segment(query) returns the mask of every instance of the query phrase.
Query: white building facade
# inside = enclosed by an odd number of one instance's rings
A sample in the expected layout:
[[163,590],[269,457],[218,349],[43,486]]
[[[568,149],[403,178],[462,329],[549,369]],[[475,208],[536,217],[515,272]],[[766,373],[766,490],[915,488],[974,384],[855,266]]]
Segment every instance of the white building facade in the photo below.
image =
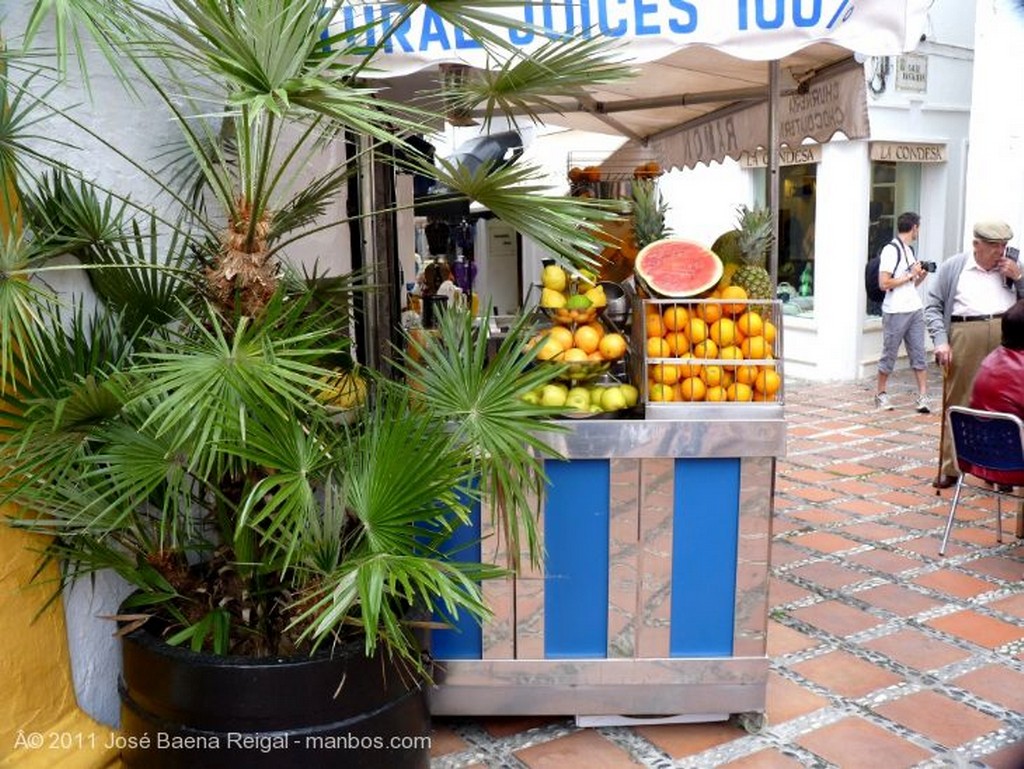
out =
[[[974,8],[968,4],[938,3],[930,11],[925,36],[915,52],[900,57],[868,57],[861,62],[867,103],[867,129],[863,138],[849,139],[840,132],[823,142],[783,149],[780,172],[779,281],[785,302],[785,362],[787,375],[819,381],[848,380],[873,374],[881,351],[881,319],[877,307],[869,307],[864,288],[864,268],[869,255],[895,234],[895,220],[902,211],[915,211],[921,215],[921,235],[916,248],[919,259],[938,262],[963,249],[974,48]],[[670,205],[669,222],[676,235],[711,245],[719,234],[733,227],[738,204],[766,203],[765,154],[758,153],[665,174],[660,188]],[[795,95],[782,97],[781,120],[786,120],[787,105],[802,97]],[[804,105],[791,103],[795,115]]]

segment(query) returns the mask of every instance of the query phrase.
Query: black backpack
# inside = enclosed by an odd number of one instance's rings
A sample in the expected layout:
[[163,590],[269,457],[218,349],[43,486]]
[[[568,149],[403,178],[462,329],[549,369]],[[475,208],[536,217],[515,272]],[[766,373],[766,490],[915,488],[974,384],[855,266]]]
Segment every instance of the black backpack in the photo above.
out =
[[[865,270],[865,288],[868,299],[877,303],[881,303],[884,299],[887,292],[879,287],[880,255],[885,246],[895,242],[895,238],[879,248],[876,254],[868,260]],[[897,246],[897,251],[898,255],[896,265],[898,268],[900,259],[903,255],[903,249]]]

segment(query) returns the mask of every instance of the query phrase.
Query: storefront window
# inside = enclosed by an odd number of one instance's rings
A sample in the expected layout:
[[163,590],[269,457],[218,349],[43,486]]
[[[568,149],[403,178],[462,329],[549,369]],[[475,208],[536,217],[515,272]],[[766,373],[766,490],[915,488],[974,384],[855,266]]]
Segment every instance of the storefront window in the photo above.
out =
[[[784,314],[810,314],[813,310],[815,248],[814,228],[816,204],[816,162],[807,164],[782,166],[779,171],[780,181],[779,222],[776,230],[778,237],[778,296],[784,300],[783,309]],[[755,205],[767,205],[764,194],[766,172],[758,168],[753,179],[756,188]]]
[[[868,252],[865,256],[865,261],[874,255],[896,235],[896,221],[900,213],[907,211],[920,212],[920,190],[921,164],[874,161],[871,165],[871,194],[869,208]],[[867,315],[881,315],[881,305],[868,299],[866,309]]]

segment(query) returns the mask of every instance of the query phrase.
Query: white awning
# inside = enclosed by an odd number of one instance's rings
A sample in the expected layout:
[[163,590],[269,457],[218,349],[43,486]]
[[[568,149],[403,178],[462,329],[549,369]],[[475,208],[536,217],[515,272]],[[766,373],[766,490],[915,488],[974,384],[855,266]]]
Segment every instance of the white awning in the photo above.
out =
[[[931,0],[646,0],[642,3],[617,0],[535,0],[487,10],[516,22],[508,37],[520,50],[529,51],[548,40],[535,26],[553,35],[599,35],[619,41],[618,56],[638,67],[638,77],[614,85],[597,87],[564,104],[562,113],[544,116],[548,122],[572,128],[618,134],[642,142],[728,106],[767,100],[769,61],[778,60],[783,74],[793,84],[805,83],[855,51],[866,55],[893,55],[913,50],[919,42]],[[427,7],[420,7],[375,60],[376,76],[389,78],[396,90],[424,87],[426,77],[441,63],[463,63],[477,68],[495,64],[478,45],[459,36]],[[401,4],[355,3],[347,5],[340,16],[342,31],[360,28],[369,21],[396,20]],[[401,76],[421,73],[402,86]]]
[[[781,59],[814,44],[826,43],[868,55],[886,55],[915,49],[931,0],[741,0],[734,3],[723,0],[646,0],[642,3],[619,0],[537,0],[486,9],[494,15],[509,20],[508,42],[525,53],[558,36],[584,37],[599,36],[619,41],[622,59],[642,64],[664,60],[686,48],[700,45],[749,62]],[[459,35],[427,6],[421,6],[387,41],[383,57],[374,61],[394,75],[407,74],[440,62],[461,63],[476,67],[488,67],[487,54],[478,44]],[[363,30],[366,43],[376,44],[381,28],[391,29],[404,9],[404,4],[352,1],[343,8],[333,32]]]
[[[747,157],[746,165],[767,165],[766,150],[768,143],[768,105],[765,100],[737,109],[726,109],[691,121],[677,128],[652,137],[648,143],[652,155],[668,166],[690,168],[697,164],[723,160],[727,157],[737,160]],[[870,134],[863,70],[858,65],[808,84],[805,91],[784,95],[779,104],[779,144],[791,150],[798,148],[808,139],[823,144],[839,132],[849,139],[867,138]]]

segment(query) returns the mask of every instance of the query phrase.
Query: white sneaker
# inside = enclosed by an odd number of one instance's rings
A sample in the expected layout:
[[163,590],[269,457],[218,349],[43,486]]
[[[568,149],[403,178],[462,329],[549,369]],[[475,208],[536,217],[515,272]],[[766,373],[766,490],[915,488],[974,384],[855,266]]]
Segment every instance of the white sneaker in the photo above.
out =
[[919,413],[926,414],[931,413],[931,399],[926,395],[918,395],[916,402],[916,411]]
[[893,410],[894,406],[891,402],[887,393],[883,392],[875,395],[874,399],[875,405],[877,410]]

